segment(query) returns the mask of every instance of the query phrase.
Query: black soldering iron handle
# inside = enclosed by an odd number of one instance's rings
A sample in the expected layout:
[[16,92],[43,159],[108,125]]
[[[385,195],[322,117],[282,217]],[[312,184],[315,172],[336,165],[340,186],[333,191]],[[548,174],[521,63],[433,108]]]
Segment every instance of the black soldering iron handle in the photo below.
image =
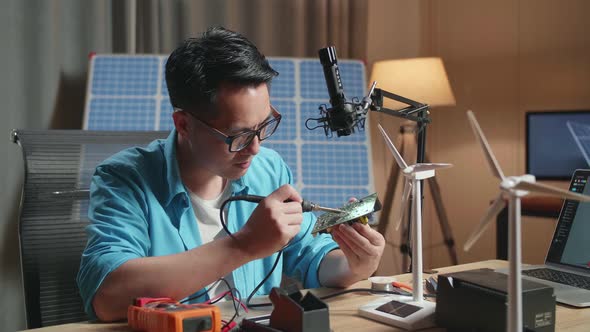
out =
[[[230,199],[233,200],[242,200],[254,203],[258,203],[264,199],[265,198],[264,196],[252,195],[241,195],[239,196],[235,196]],[[315,206],[315,204],[309,201],[305,200],[303,200],[301,204],[302,204],[302,211],[305,212],[310,212],[314,210]],[[292,200],[288,200],[285,202],[289,202]]]

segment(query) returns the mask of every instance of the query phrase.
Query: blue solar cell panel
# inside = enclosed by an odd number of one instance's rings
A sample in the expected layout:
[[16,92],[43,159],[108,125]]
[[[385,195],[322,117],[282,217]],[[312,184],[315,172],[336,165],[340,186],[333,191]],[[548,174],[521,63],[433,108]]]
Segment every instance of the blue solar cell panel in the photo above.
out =
[[158,76],[160,60],[159,57],[152,56],[133,57],[110,57],[96,57],[92,74],[92,88],[91,90],[93,95],[121,96],[154,96],[157,94]]
[[271,97],[282,98],[294,98],[296,93],[295,88],[295,65],[292,60],[280,59],[269,59],[270,64],[279,74],[272,82]]
[[303,144],[302,149],[302,163],[307,166],[303,168],[303,181],[305,185],[367,186],[370,184],[368,170],[366,161],[367,149],[365,145],[341,144],[321,144]]
[[271,141],[278,141],[282,140],[291,142],[297,138],[297,124],[298,120],[296,103],[291,100],[278,100],[270,99],[273,105],[282,116],[281,121],[279,125],[280,130],[278,129],[273,136],[272,136],[267,140]]
[[319,61],[307,60],[303,60],[300,64],[300,70],[301,84],[300,88],[301,92],[301,97],[304,99],[319,99],[327,103],[329,100],[329,96],[325,81],[322,67]]
[[154,130],[156,109],[156,102],[154,98],[96,98],[90,101],[90,109],[94,111],[88,114],[88,128],[94,130],[122,130],[141,131]]
[[341,73],[341,77],[344,88],[344,91],[348,101],[353,98],[363,99],[362,98],[365,94],[365,88],[364,67],[362,63],[358,62],[343,61],[339,63],[339,68]]
[[[296,186],[306,198],[326,206],[343,206],[351,196],[364,197],[373,192],[372,171],[369,136],[363,131],[348,136],[327,138],[321,128],[311,132],[305,128],[305,121],[309,118],[319,118],[319,104],[328,104],[329,99],[321,66],[318,59],[268,58],[271,66],[280,73],[273,81],[271,87],[271,102],[283,116],[278,131],[262,144],[279,152],[292,170]],[[166,56],[98,55],[92,58],[85,114],[84,128],[91,130],[168,130],[173,129],[172,112],[164,76]],[[365,71],[363,63],[358,61],[340,60],[339,65],[347,99],[362,98],[365,92]]]
[[161,70],[161,85],[160,83],[161,89],[161,95],[164,96],[168,97],[168,91],[166,82],[165,77],[165,70],[166,62],[168,58],[167,56],[163,56],[160,60],[161,60],[161,66],[160,64]]
[[172,130],[174,127],[172,116],[173,110],[173,108],[170,102],[169,98],[163,98],[161,101],[161,109],[160,113],[159,126],[158,130]]

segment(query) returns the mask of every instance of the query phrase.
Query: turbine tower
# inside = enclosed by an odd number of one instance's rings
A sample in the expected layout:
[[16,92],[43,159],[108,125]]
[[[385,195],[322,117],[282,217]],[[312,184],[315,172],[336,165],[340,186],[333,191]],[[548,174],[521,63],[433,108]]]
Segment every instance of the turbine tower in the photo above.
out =
[[[412,192],[412,222],[411,226],[412,240],[412,280],[413,290],[411,299],[401,296],[393,296],[387,297],[383,300],[376,301],[360,308],[360,314],[395,326],[410,330],[426,328],[434,325],[435,303],[424,300],[423,288],[422,237],[422,206],[421,181],[428,178],[435,176],[435,170],[451,167],[451,164],[441,163],[419,163],[411,165],[407,164],[381,125],[379,123],[378,127],[387,145],[400,168],[405,179],[401,210],[407,210],[407,204],[410,191]],[[391,300],[392,298],[396,300],[390,302],[392,306],[397,306],[401,307],[409,305],[417,308],[415,312],[405,317],[380,313],[376,308],[383,304],[383,301]],[[397,227],[401,221],[401,215]]]

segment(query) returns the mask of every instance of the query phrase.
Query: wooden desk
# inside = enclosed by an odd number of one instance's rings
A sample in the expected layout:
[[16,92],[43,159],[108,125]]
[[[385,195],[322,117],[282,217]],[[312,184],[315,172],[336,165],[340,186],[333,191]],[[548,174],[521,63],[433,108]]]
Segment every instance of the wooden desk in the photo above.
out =
[[[375,296],[364,293],[358,294],[348,294],[333,298],[326,301],[329,305],[331,328],[335,331],[367,331],[371,332],[388,331],[403,331],[384,324],[361,317],[357,314],[357,307],[372,301]],[[558,305],[556,313],[556,331],[588,331],[590,327],[590,309],[579,309]],[[73,323],[33,330],[37,332],[58,332],[80,331],[103,332],[130,332],[126,323],[107,324],[97,323]],[[479,268],[500,268],[507,267],[507,262],[498,260],[491,260],[482,262],[472,263],[436,269],[441,273],[447,273]],[[335,291],[330,289],[320,289],[313,292],[319,295],[328,294]],[[400,281],[411,282],[411,274],[397,276]],[[355,284],[351,288],[371,286],[368,281],[362,281]],[[248,314],[255,316],[267,313],[267,311],[255,310]],[[231,315],[230,303],[224,303],[228,305],[225,309],[221,310]],[[434,328],[420,331],[445,331],[441,328]]]

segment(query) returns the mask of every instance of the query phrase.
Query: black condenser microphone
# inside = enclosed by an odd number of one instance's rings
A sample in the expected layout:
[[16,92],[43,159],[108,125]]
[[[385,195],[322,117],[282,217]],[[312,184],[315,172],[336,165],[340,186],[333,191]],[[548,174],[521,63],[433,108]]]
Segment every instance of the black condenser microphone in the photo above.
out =
[[338,136],[347,136],[354,132],[354,128],[357,121],[357,116],[354,105],[346,101],[344,90],[337,63],[336,47],[332,47],[323,48],[318,51],[321,64],[322,64],[326,83],[330,99],[330,103],[332,107],[326,110],[324,106],[320,107],[322,113],[325,114],[325,119],[320,119],[321,123],[325,121],[332,132],[336,131]]

